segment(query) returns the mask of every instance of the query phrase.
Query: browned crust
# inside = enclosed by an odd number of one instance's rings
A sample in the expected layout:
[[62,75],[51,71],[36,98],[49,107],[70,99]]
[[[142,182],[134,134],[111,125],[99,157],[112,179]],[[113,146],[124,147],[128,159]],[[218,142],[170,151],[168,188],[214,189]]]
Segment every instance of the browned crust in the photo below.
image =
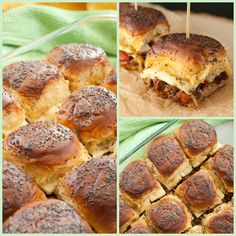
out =
[[75,206],[87,220],[97,232],[112,233],[116,232],[116,211],[117,207],[116,200],[116,164],[115,159],[108,156],[103,157],[95,158],[85,163],[69,172],[65,177],[63,183],[65,190],[65,194],[67,194],[72,201],[76,204]]
[[75,134],[68,128],[58,124],[51,122],[34,122],[21,127],[17,130],[11,133],[8,137],[4,142],[3,146],[4,152],[15,155],[20,158],[22,162],[40,165],[43,166],[54,166],[65,163],[68,160],[75,157],[79,152],[79,142]]
[[108,60],[107,56],[103,49],[87,44],[76,44],[72,43],[74,44],[70,44],[60,45],[58,46],[53,48],[48,55],[46,60],[50,63],[56,65],[60,70],[69,74],[77,75],[78,74],[86,68],[93,67],[95,64],[100,63],[107,62]]
[[212,233],[233,233],[234,221],[234,214],[233,207],[217,214],[211,218],[205,227],[206,227],[206,231]]
[[52,200],[40,201],[35,203],[29,204],[19,210],[11,217],[4,223],[3,229],[4,233],[92,233],[92,230],[86,221],[82,219],[70,205],[62,201],[56,200]]
[[121,198],[120,197],[119,206],[120,210],[119,211],[119,226],[121,227],[129,221],[133,216],[133,214],[134,210],[128,205],[126,201]]
[[69,99],[61,106],[58,116],[59,122],[69,127],[79,134],[82,132],[91,132],[91,136],[95,137],[99,137],[101,133],[105,130],[113,130],[116,135],[116,98],[115,94],[108,90],[102,87],[98,86],[87,86],[76,92],[70,95]]
[[211,207],[214,203],[215,200],[217,196],[216,188],[212,179],[206,172],[200,171],[198,172],[197,172],[191,176],[180,185],[178,187],[176,191],[179,197],[180,197],[188,204],[191,209],[195,209],[195,210],[207,208]]
[[46,199],[45,195],[35,184],[31,182],[28,176],[14,165],[11,163],[5,160],[3,160],[3,173],[2,171],[3,177],[3,219],[5,220],[17,210],[23,206],[32,202]]
[[223,181],[225,184],[231,188],[233,188],[234,184],[234,179],[233,156],[233,147],[230,145],[225,145],[224,147],[217,152],[213,158],[212,163],[212,168]]
[[163,199],[162,199],[157,203],[151,206],[151,207],[148,212],[148,216],[151,222],[151,223],[154,227],[159,233],[179,233],[183,231],[186,225],[188,215],[187,214],[183,208],[183,205],[181,204],[177,201],[173,199],[167,197]]
[[179,144],[174,138],[170,137],[162,137],[164,138],[160,138],[153,142],[148,151],[147,157],[150,159],[160,174],[166,176],[171,176],[178,167],[187,159],[181,148]]
[[217,54],[222,54],[226,56],[226,52],[223,46],[216,40],[210,37],[201,35],[193,34],[190,35],[190,38],[186,38],[186,33],[174,33],[172,34],[168,34],[161,37],[152,47],[149,51],[147,57],[155,56],[164,55],[168,57],[176,59],[180,58],[185,60],[187,62],[191,61],[197,63],[209,63],[208,59],[213,56]]
[[184,149],[186,148],[188,153],[192,156],[196,156],[200,154],[206,150],[207,148],[212,147],[217,143],[217,135],[215,130],[214,127],[207,123],[201,120],[190,120],[185,122],[184,122],[182,126],[179,128],[175,134],[177,139],[180,143],[180,144]]
[[16,62],[7,66],[3,68],[3,86],[11,88],[15,90],[22,96],[28,98],[35,99],[39,97],[42,93],[47,84],[53,80],[58,80],[62,78],[62,74],[58,71],[57,67],[46,62],[42,61],[19,61],[21,62]]
[[3,88],[2,93],[2,109],[5,111],[9,113],[14,110],[18,107],[18,104],[14,98],[8,93],[6,89]]
[[125,28],[125,30],[129,32],[132,36],[142,35],[153,29],[158,25],[161,24],[165,24],[169,27],[168,21],[161,11],[157,10],[157,9],[138,6],[137,10],[136,11],[134,5],[132,5],[128,3],[120,3],[120,15],[119,19],[120,23],[120,27]]
[[125,193],[133,198],[140,199],[144,195],[155,188],[156,186],[156,182],[154,178],[149,169],[142,160],[137,160],[132,162],[124,169],[120,175],[120,189]]
[[124,233],[129,234],[144,234],[153,233],[148,226],[140,225],[138,224],[134,226]]

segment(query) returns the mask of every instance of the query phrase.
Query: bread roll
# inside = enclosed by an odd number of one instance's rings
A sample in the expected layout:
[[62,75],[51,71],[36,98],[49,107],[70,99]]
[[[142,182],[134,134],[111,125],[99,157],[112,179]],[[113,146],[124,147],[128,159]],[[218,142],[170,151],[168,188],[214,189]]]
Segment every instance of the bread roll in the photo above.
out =
[[190,165],[189,161],[182,150],[178,142],[172,137],[162,137],[164,138],[159,138],[152,143],[149,148],[147,152],[147,160],[150,166],[160,182],[168,188],[169,190],[175,187],[180,180],[185,176],[189,174],[192,170],[192,166]]
[[102,156],[104,157],[95,158],[68,172],[64,178],[60,181],[57,192],[57,196],[61,199],[66,201],[72,205],[88,222],[98,233],[115,233],[117,225],[116,214],[117,207],[116,188],[116,164],[115,159],[108,156]]
[[150,170],[143,160],[138,159],[132,162],[124,169],[120,175],[120,190],[122,197],[128,201],[130,205],[137,209],[140,213],[144,211],[151,203],[151,202],[156,200],[166,194],[159,182],[155,179]]
[[72,129],[76,134],[77,132],[79,138],[91,154],[97,156],[110,152],[115,152],[116,136],[116,95],[102,87],[98,86],[87,86],[76,92],[71,94],[69,98],[62,106],[58,114],[58,122]]
[[75,134],[68,128],[58,124],[50,122],[37,122],[33,123],[30,123],[25,126],[23,126],[10,134],[3,144],[3,157],[16,165],[27,173],[47,194],[51,194],[54,190],[60,178],[64,176],[70,169],[82,163],[90,158],[87,152],[83,146],[78,140]]
[[55,66],[42,61],[20,61],[9,65],[3,68],[3,84],[6,89],[18,100],[24,109],[26,114],[26,117],[30,122],[39,120],[46,121],[55,120],[55,114],[58,110],[59,107],[65,100],[69,95],[69,88],[68,81],[66,81],[62,75]]
[[203,234],[203,229],[201,225],[196,225],[190,229],[185,233],[189,234]]
[[11,217],[4,223],[3,228],[3,233],[14,233],[12,234],[22,233],[26,234],[28,233],[32,234],[37,233],[52,233],[50,234],[59,233],[93,233],[93,231],[85,220],[68,204],[62,201],[56,200],[52,200],[41,201],[26,205],[20,209]]
[[175,131],[175,136],[178,141],[182,147],[184,152],[188,156],[193,167],[197,167],[198,166],[206,159],[208,154],[214,154],[221,146],[217,141],[217,135],[215,130],[213,126],[201,120],[191,120],[184,122],[182,126],[176,130]]
[[159,200],[159,201],[151,205],[149,209],[146,212],[148,223],[159,233],[182,233],[192,227],[191,222],[193,218],[191,214],[186,207],[181,201],[178,197],[171,195],[167,195]]
[[2,93],[2,111],[3,115],[2,118],[2,126],[3,138],[7,137],[7,135],[21,126],[25,124],[26,124],[25,117],[25,112],[24,110],[16,100],[3,88]]
[[116,95],[117,93],[117,73],[115,68],[113,68],[109,75],[104,79],[102,86],[115,93]]
[[30,180],[28,176],[14,165],[11,163],[5,160],[3,160],[2,170],[3,178],[3,220],[5,220],[10,216],[16,211],[22,207],[30,203],[37,201],[46,199],[46,197],[44,193]]
[[226,80],[232,78],[232,72],[230,63],[227,57],[225,48],[216,40],[207,36],[192,34],[191,33],[189,38],[186,37],[186,33],[175,33],[162,36],[151,48],[148,53],[145,62],[145,68],[141,76],[144,80],[147,89],[154,93],[156,95],[165,99],[169,99],[181,105],[188,106],[197,106],[199,101],[204,99],[214,93],[218,89],[222,87],[226,84]]
[[212,177],[211,176],[206,170],[200,170],[188,178],[181,184],[177,187],[176,192],[176,193],[185,203],[189,208],[193,214],[197,217],[201,216],[204,212],[208,210],[221,203],[224,196],[224,194],[219,190],[216,187]]
[[87,44],[68,44],[64,45],[60,45],[52,49],[48,55],[46,59],[48,62],[57,66],[64,76],[70,83],[70,87],[71,91],[75,91],[79,89],[84,86],[91,85],[102,85],[103,81],[110,73],[112,69],[107,56],[103,49]]

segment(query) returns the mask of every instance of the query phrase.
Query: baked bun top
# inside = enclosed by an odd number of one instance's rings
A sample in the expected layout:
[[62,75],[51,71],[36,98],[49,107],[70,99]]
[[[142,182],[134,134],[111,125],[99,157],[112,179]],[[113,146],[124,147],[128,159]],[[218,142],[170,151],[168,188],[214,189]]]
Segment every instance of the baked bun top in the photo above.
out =
[[5,111],[9,112],[14,111],[14,110],[16,107],[20,107],[20,106],[12,96],[8,93],[6,89],[3,88],[2,93],[2,109]]
[[130,196],[134,198],[140,199],[140,198],[151,190],[152,190],[157,186],[157,182],[155,181],[154,177],[151,173],[150,169],[146,166],[145,162],[141,160],[136,160],[132,162],[121,172],[120,177],[120,189],[124,192]]
[[[58,119],[61,120],[64,124],[77,131],[88,131],[98,126],[106,126],[108,123],[110,128],[112,122],[116,127],[116,97],[114,93],[102,87],[98,86],[86,86],[80,90],[70,95],[67,101],[62,105],[58,114]],[[63,121],[68,121],[64,123]]]
[[206,63],[210,56],[215,55],[226,55],[226,52],[224,48],[221,43],[214,39],[210,37],[201,35],[194,34],[190,34],[190,38],[186,38],[186,33],[174,33],[172,34],[168,34],[163,36],[153,45],[148,54],[148,56],[157,55],[164,55],[177,60],[183,60],[187,62],[198,63]]
[[120,197],[119,204],[119,223],[120,227],[126,224],[134,215],[134,210],[128,205],[126,201],[121,198]]
[[156,26],[160,24],[165,24],[168,28],[169,26],[168,21],[161,11],[157,10],[157,9],[138,6],[137,10],[136,11],[134,5],[132,5],[128,3],[120,3],[120,27],[124,28],[127,32],[133,36],[142,35],[146,33],[151,30],[155,29]]
[[168,176],[172,175],[177,168],[187,159],[178,142],[172,137],[164,137],[156,140],[152,143],[148,151],[147,157],[148,157],[155,166],[160,174],[168,177]]
[[19,210],[11,217],[4,223],[3,229],[4,233],[91,233],[93,232],[87,222],[83,220],[73,208],[68,204],[62,201],[51,199],[52,200],[40,201],[23,207]]
[[44,194],[35,184],[31,182],[28,176],[13,164],[5,160],[3,160],[3,166],[2,164],[3,172],[2,170],[3,178],[3,218],[5,219],[12,214],[21,207],[28,203],[35,201],[41,198],[46,198]]
[[34,122],[21,127],[17,130],[11,133],[4,143],[4,150],[11,152],[18,156],[23,162],[28,163],[36,164],[46,166],[53,166],[62,164],[66,161],[77,155],[79,151],[79,142],[75,134],[68,128],[62,125],[57,124],[52,122]]
[[151,223],[158,232],[163,233],[180,233],[185,230],[186,225],[188,220],[188,214],[184,205],[178,199],[177,201],[175,197],[167,196],[166,196],[151,206],[147,213]]
[[196,210],[210,207],[210,206],[214,205],[215,200],[217,196],[216,188],[213,180],[210,176],[207,171],[202,170],[197,172],[185,180],[182,184],[178,186],[176,191],[179,196],[180,197],[189,205],[191,209],[195,209]]
[[213,126],[201,120],[191,120],[184,122],[182,126],[175,133],[176,136],[181,145],[189,156],[196,156],[200,154],[206,150],[208,148],[214,146],[217,142],[217,135],[215,130]]
[[213,158],[212,163],[212,167],[213,169],[217,174],[229,188],[233,189],[234,183],[234,179],[233,156],[233,147],[230,145],[225,145],[224,147],[217,152]]
[[44,61],[19,61],[21,62],[16,62],[7,66],[3,68],[3,85],[11,88],[15,90],[22,96],[28,98],[38,98],[41,94],[43,90],[49,82],[63,78],[61,74],[58,70],[56,66],[50,64]]

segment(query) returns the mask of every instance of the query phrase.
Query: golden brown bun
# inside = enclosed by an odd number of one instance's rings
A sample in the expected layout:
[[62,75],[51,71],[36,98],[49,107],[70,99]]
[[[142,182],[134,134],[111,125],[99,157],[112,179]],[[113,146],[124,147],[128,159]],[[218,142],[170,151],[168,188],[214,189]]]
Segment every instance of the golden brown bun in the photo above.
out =
[[160,183],[156,181],[150,170],[143,160],[138,159],[132,162],[124,169],[120,175],[120,191],[123,197],[129,202],[131,206],[135,207],[139,212],[143,212],[150,204],[150,202],[155,200],[163,196],[165,192]]
[[187,156],[188,156],[193,167],[196,167],[202,163],[207,157],[207,155],[215,153],[218,150],[219,146],[217,142],[217,135],[215,130],[213,126],[201,120],[190,120],[185,122],[184,122],[182,126],[178,129],[175,132],[175,136],[178,141],[182,147]]
[[146,212],[147,218],[150,225],[159,233],[181,233],[187,230],[191,227],[191,221],[193,218],[189,211],[188,210],[178,197],[171,195],[167,195],[157,202],[151,205],[151,206]]
[[72,205],[88,222],[98,233],[116,233],[116,208],[117,210],[116,201],[116,164],[115,159],[108,156],[103,157],[95,158],[68,172],[64,178],[60,182],[58,189],[57,194],[59,198],[66,201]]
[[117,93],[117,73],[115,68],[113,68],[109,75],[104,79],[102,86],[115,93],[116,95]]
[[191,229],[186,232],[188,234],[203,234],[203,229],[201,225],[195,225],[195,226],[191,228]]
[[18,100],[24,109],[26,114],[27,119],[31,121],[42,120],[51,120],[55,119],[55,114],[60,106],[65,100],[69,95],[69,90],[68,81],[66,81],[62,75],[55,66],[42,61],[21,61],[9,65],[3,68],[3,84],[6,89]]
[[147,152],[147,161],[160,182],[165,185],[169,189],[174,188],[181,179],[192,171],[192,168],[187,158],[181,148],[178,142],[172,137],[164,137],[158,139],[152,143]]
[[85,220],[68,204],[62,201],[56,200],[52,200],[41,201],[26,205],[16,212],[12,217],[8,218],[8,220],[4,222],[3,231],[5,233],[68,233],[93,233],[93,231]]
[[26,123],[25,118],[25,112],[24,110],[16,100],[3,88],[2,93],[2,107],[3,117],[2,121],[3,137],[5,138],[10,133]]
[[61,45],[56,47],[51,50],[46,59],[48,62],[57,66],[64,76],[70,83],[70,89],[73,91],[77,90],[83,86],[92,85],[102,85],[103,81],[110,73],[112,69],[107,56],[103,49],[96,47],[92,45],[84,44],[67,44],[65,45]]
[[211,234],[209,233],[220,234],[231,234],[233,233],[234,223],[234,209],[232,205],[230,203],[226,204],[225,203],[215,208],[213,212],[205,216],[205,217],[202,222],[203,224],[204,229],[204,233]]
[[68,99],[62,106],[58,114],[58,122],[72,129],[76,133],[78,134],[79,138],[85,146],[90,154],[98,156],[110,152],[114,152],[116,141],[116,95],[102,87],[98,86],[87,86],[76,92],[70,95]]
[[127,3],[120,3],[120,49],[126,52],[131,53],[138,54],[145,53],[150,48],[148,44],[151,42],[155,42],[160,36],[168,33],[170,28],[167,20],[163,13],[153,8],[149,8],[140,6],[139,5],[136,11],[134,5]]
[[26,172],[47,194],[51,194],[54,190],[60,177],[63,177],[67,171],[90,158],[86,151],[73,132],[68,128],[58,124],[50,122],[36,122],[34,123],[30,123],[25,126],[20,127],[19,129],[11,133],[4,142],[3,147],[3,157],[13,163]]
[[5,160],[3,160],[3,173],[2,171],[3,177],[3,220],[5,220],[17,210],[22,207],[30,203],[37,201],[46,199],[46,197],[44,193],[33,183],[31,181],[28,176],[14,165],[11,163]]
[[[214,81],[216,77],[224,73],[226,78],[231,78],[232,76],[231,66],[227,57],[225,48],[216,40],[207,36],[192,34],[187,39],[185,33],[175,33],[162,36],[152,47],[148,53],[145,62],[145,69],[142,75],[142,78],[154,77],[175,86],[186,93],[191,95],[201,83],[207,82],[210,83]],[[172,82],[165,80],[163,74],[173,77],[173,81]],[[197,97],[197,93],[193,95]]]
[[176,194],[188,205],[189,209],[194,213],[196,217],[198,217],[204,213],[206,211],[221,203],[224,196],[224,194],[219,190],[216,187],[212,177],[210,175],[206,170],[200,170],[188,178],[181,184],[178,186],[176,190]]
[[135,210],[131,208],[125,200],[120,197],[119,206],[119,224],[120,230],[119,230],[121,233],[125,232],[132,222],[138,218],[138,214]]

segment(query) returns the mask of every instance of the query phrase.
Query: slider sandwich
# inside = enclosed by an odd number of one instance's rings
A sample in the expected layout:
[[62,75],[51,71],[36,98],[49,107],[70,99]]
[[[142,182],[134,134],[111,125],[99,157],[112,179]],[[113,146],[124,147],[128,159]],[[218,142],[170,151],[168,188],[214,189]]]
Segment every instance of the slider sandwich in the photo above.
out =
[[225,48],[215,39],[202,35],[192,34],[187,39],[185,33],[175,33],[163,36],[153,45],[147,54],[145,62],[145,67],[141,75],[147,89],[154,93],[159,97],[166,99],[169,99],[183,106],[191,106],[195,107],[198,105],[198,101],[203,100],[225,85],[227,80],[231,78],[232,73],[229,61],[227,57]]
[[137,70],[141,71],[143,67],[145,56],[147,52],[150,48],[152,44],[158,40],[160,36],[164,35],[169,33],[169,24],[166,18],[163,13],[155,9],[138,6],[137,11],[134,6],[128,3],[121,3],[120,6],[120,65],[125,68],[129,70]]

